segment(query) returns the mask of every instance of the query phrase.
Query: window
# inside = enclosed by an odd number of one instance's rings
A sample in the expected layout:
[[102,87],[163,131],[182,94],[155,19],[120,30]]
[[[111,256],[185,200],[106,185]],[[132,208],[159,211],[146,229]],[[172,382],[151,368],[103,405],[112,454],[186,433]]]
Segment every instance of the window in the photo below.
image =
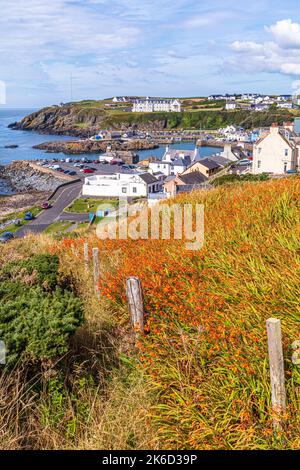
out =
[[285,149],[285,155],[287,158],[288,154],[288,149]]
[[287,171],[287,163],[284,163],[284,173],[288,172]]
[[127,188],[122,187],[124,188],[122,188],[122,193],[127,193]]
[[133,187],[133,193],[137,193],[137,188],[135,187]]
[[262,148],[259,148],[258,151],[259,154],[261,154]]
[[257,167],[260,168],[261,168],[261,161],[258,161],[257,163]]

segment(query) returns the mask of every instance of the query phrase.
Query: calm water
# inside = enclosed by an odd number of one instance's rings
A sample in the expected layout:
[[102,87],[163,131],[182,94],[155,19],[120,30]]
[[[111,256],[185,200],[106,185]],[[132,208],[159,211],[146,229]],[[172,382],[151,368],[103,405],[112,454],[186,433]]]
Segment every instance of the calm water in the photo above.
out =
[[[6,164],[14,160],[31,160],[45,158],[45,152],[41,150],[33,149],[32,146],[42,143],[46,141],[63,140],[71,139],[70,137],[51,135],[45,135],[34,132],[13,130],[8,128],[9,124],[20,120],[27,115],[35,111],[34,109],[0,109],[0,165]],[[18,145],[18,148],[12,149],[5,149],[4,146],[12,144]],[[56,153],[52,155],[56,158]]]
[[[139,152],[140,160],[146,159],[147,157],[152,156],[156,156],[160,160],[163,156],[165,152],[166,148],[165,146],[160,146],[159,148],[150,150],[144,150]],[[200,156],[203,157],[203,158],[219,152],[223,150],[223,148],[209,147],[200,147],[199,150]],[[171,148],[179,149],[192,150],[196,147],[194,142],[179,142],[169,146]]]
[[[0,165],[4,165],[16,160],[31,160],[47,158],[63,158],[65,154],[59,153],[54,153],[48,154],[42,150],[33,149],[32,146],[48,141],[63,140],[68,140],[73,137],[67,136],[50,135],[40,134],[30,131],[22,131],[9,129],[8,125],[14,122],[19,121],[27,115],[35,111],[35,109],[8,109],[0,108]],[[140,151],[139,154],[141,160],[145,159],[150,156],[162,157],[166,148],[162,146],[157,149]],[[200,150],[200,155],[204,157],[208,156],[221,150],[219,148],[203,147]],[[193,149],[196,145],[191,142],[181,142],[170,146],[179,149]],[[0,180],[0,194],[6,194],[11,191],[4,182]],[[98,157],[99,153],[96,154],[83,154],[77,157],[80,158],[85,157],[92,160]],[[13,145],[18,145],[18,147],[13,149],[6,149],[4,145]]]

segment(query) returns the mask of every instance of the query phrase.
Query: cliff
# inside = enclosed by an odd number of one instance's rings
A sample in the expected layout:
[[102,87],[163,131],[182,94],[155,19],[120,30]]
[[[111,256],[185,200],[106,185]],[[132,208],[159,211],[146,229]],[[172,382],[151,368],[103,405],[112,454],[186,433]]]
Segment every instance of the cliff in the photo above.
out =
[[186,111],[179,113],[166,113],[162,112],[150,113],[131,113],[130,108],[118,109],[107,108],[108,100],[103,101],[85,101],[44,108],[27,116],[20,122],[11,123],[10,127],[15,129],[32,130],[47,134],[59,134],[83,137],[89,137],[97,133],[102,129],[119,130],[136,130],[147,131],[178,128],[187,129],[216,129],[231,124],[237,124],[247,128],[259,126],[269,126],[275,121],[280,122],[293,119],[293,114],[288,110],[271,110],[264,112],[214,110]]
[[167,125],[165,117],[156,114],[145,120],[134,113],[121,111],[115,112],[103,108],[102,102],[94,101],[92,105],[85,102],[74,103],[44,108],[27,116],[19,122],[12,123],[9,127],[15,129],[39,131],[39,133],[63,135],[70,135],[80,137],[89,137],[96,134],[102,129],[120,130],[137,129],[143,130],[145,129],[164,129]]

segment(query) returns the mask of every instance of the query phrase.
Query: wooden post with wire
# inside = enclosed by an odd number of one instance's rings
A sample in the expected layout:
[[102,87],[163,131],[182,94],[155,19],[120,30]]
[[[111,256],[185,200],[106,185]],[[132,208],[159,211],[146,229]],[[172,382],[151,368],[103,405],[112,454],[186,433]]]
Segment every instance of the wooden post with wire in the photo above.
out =
[[84,243],[84,258],[85,270],[88,271],[89,265],[89,248],[88,243]]
[[267,328],[270,375],[272,395],[272,406],[274,414],[273,423],[274,429],[278,430],[282,429],[283,417],[286,411],[286,394],[285,385],[284,364],[282,343],[281,324],[281,320],[274,318],[269,318],[266,323]]
[[138,333],[144,334],[144,308],[142,286],[140,280],[136,277],[129,277],[126,281],[126,291],[129,309],[132,324],[135,332]]
[[97,248],[93,248],[92,252],[93,258],[93,263],[94,283],[94,288],[97,298],[100,299],[100,294],[99,283],[100,275],[99,256],[99,249]]

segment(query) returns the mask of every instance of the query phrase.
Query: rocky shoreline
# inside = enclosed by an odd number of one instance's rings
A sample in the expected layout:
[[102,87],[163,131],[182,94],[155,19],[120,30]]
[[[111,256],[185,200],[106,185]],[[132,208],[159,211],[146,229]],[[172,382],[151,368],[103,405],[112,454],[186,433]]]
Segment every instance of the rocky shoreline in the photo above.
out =
[[21,193],[31,191],[53,192],[60,184],[62,184],[72,178],[61,175],[57,176],[54,172],[44,170],[33,162],[19,161],[0,167],[0,179],[7,183],[15,193]]
[[50,142],[46,142],[32,147],[36,149],[44,150],[48,153],[54,153],[75,154],[105,152],[109,145],[111,151],[120,151],[125,152],[159,148],[158,145],[147,141],[137,139],[135,140],[127,141],[111,140],[95,141],[88,139],[83,140],[58,141]]

